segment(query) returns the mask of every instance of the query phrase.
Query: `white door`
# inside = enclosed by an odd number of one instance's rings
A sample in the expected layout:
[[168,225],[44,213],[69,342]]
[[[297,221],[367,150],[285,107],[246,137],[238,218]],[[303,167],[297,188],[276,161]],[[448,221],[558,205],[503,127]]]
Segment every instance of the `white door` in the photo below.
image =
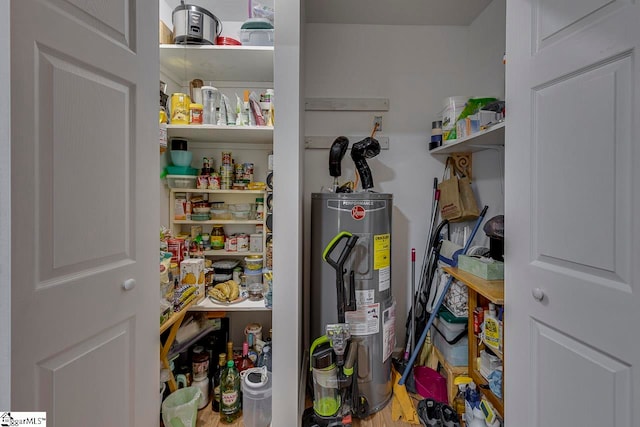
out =
[[640,426],[640,145],[640,71],[637,64],[640,45],[640,6],[636,0],[508,0],[507,5],[507,75],[506,181],[505,372],[505,408],[508,427],[594,426]]
[[159,347],[158,266],[157,244],[159,227],[157,118],[158,90],[158,0],[14,0],[10,2],[11,23],[12,197],[12,327],[11,331],[12,411],[47,411],[48,425],[63,427],[153,426],[159,423]]

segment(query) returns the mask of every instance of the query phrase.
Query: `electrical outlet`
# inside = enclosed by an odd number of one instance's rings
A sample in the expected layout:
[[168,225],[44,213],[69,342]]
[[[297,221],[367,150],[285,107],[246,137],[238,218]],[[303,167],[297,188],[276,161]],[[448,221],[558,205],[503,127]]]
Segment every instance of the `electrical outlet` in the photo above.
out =
[[382,131],[382,116],[374,116],[374,127],[375,127],[377,123],[377,131],[380,132]]

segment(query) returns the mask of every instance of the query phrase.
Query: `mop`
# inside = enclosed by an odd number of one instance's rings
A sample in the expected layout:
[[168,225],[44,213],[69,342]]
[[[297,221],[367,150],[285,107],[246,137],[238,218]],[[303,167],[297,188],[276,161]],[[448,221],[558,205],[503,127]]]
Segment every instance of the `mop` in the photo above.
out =
[[[428,321],[418,341],[404,370],[402,377],[399,382],[400,385],[404,385],[412,370],[415,361],[426,338],[428,332],[446,295],[453,280],[453,277],[449,276],[432,311]],[[466,254],[474,238],[476,233],[482,222],[489,207],[485,205],[478,218],[469,238],[466,242],[461,254]]]

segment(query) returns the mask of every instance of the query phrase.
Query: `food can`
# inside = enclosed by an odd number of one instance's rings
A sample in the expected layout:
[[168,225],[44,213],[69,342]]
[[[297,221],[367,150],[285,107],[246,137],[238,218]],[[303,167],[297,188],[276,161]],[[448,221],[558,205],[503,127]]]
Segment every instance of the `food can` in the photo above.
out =
[[249,235],[245,234],[246,233],[242,233],[237,236],[237,251],[240,252],[248,252],[249,250]]
[[262,252],[263,238],[262,234],[260,233],[254,233],[250,235],[250,252]]
[[235,235],[232,235],[228,236],[225,242],[225,250],[228,252],[237,252],[237,236]]
[[203,122],[203,105],[201,104],[195,103],[191,103],[189,107],[190,115],[189,120],[190,124],[202,124]]
[[185,241],[182,239],[177,239],[168,239],[167,244],[167,250],[172,254],[171,263],[174,264],[174,263],[179,265],[183,258],[184,251],[185,247]]
[[220,176],[224,178],[233,178],[234,174],[234,170],[233,165],[229,164],[227,165],[221,165],[220,168]]
[[210,175],[208,181],[209,181],[208,188],[213,190],[217,190],[221,189],[220,175],[216,173],[212,173],[214,174]]
[[232,152],[222,152],[222,165],[231,165],[232,163]]

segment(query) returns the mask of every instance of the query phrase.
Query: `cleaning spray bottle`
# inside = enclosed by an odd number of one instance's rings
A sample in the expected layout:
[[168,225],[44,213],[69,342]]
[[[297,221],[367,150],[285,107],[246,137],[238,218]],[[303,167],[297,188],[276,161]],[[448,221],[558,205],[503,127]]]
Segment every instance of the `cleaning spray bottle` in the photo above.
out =
[[470,382],[466,390],[465,397],[465,413],[466,427],[486,427],[485,418],[481,408],[480,410],[481,395],[474,382]]
[[458,392],[453,401],[453,407],[458,415],[461,422],[464,420],[465,406],[465,394],[467,387],[472,381],[471,377],[465,376],[459,376],[454,379],[454,385],[458,385]]

